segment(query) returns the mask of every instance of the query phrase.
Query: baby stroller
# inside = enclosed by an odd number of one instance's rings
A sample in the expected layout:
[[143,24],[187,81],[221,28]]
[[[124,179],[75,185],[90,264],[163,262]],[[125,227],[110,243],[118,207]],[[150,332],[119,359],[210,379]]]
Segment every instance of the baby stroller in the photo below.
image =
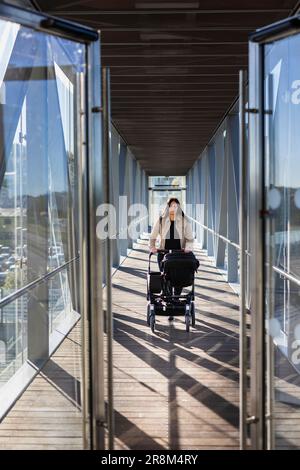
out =
[[[199,262],[192,252],[187,253],[182,250],[158,250],[158,253],[164,253],[165,255],[161,264],[162,270],[159,272],[150,270],[150,261],[153,253],[149,253],[149,260],[147,280],[147,298],[148,302],[147,309],[147,323],[153,333],[155,330],[155,317],[156,313],[178,313],[178,311],[185,314],[185,321],[186,331],[189,332],[190,328],[190,324],[195,325],[194,287],[194,276],[199,266]],[[174,290],[185,287],[191,287],[189,292],[176,295]]]

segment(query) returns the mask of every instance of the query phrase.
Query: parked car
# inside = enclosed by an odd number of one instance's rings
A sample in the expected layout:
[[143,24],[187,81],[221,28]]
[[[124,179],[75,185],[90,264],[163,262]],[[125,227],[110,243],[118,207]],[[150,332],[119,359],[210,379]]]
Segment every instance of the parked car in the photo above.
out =
[[7,272],[0,272],[0,286],[2,286],[6,283],[5,282],[7,274]]
[[12,249],[8,246],[2,246],[0,253],[3,254],[5,254],[10,255],[12,251]]

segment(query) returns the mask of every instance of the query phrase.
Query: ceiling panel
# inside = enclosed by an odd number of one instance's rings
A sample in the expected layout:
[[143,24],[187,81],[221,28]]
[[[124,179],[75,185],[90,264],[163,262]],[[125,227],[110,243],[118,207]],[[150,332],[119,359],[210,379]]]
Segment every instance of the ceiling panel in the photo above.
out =
[[238,73],[241,68],[246,69],[248,61],[248,34],[257,28],[281,19],[292,13],[298,2],[286,0],[225,0],[177,1],[172,0],[156,1],[136,0],[50,1],[38,0],[38,4],[43,11],[88,25],[101,30],[102,46],[102,63],[111,69],[112,118],[116,127],[144,169],[151,175],[184,175],[209,141],[218,125],[238,94]]

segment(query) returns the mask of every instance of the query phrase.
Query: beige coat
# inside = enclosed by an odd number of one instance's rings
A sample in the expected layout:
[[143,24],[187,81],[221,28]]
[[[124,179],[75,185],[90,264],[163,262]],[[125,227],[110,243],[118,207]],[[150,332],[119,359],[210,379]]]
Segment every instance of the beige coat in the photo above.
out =
[[[174,236],[180,238],[181,244],[181,249],[193,250],[194,237],[193,236],[191,225],[186,215],[182,216],[182,211],[179,205],[176,212],[174,228]],[[155,247],[156,241],[159,237],[159,249],[164,249],[165,245],[165,239],[170,237],[169,233],[171,222],[169,216],[169,206],[167,205],[162,214],[161,225],[159,218],[154,225],[150,236],[149,247],[151,248]]]

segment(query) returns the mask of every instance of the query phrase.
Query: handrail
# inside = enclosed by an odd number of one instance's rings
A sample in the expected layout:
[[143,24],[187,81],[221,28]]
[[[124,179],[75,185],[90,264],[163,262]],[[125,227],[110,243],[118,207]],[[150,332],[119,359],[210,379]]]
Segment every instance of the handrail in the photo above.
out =
[[78,255],[62,265],[56,268],[50,272],[45,274],[44,276],[40,277],[28,284],[27,284],[15,292],[7,296],[0,300],[0,310],[8,304],[16,300],[28,291],[35,287],[39,284],[52,277],[56,274],[62,271],[67,268],[70,264],[79,259],[79,255]]
[[196,220],[190,216],[188,216],[191,220],[216,236],[221,239],[225,242],[231,245],[235,248],[239,250],[240,250],[240,246],[236,243],[230,240],[224,236],[219,234],[212,229],[208,227],[200,222]]
[[300,280],[299,280],[290,274],[289,274],[285,271],[275,266],[272,266],[272,269],[279,274],[297,285],[300,286]]

